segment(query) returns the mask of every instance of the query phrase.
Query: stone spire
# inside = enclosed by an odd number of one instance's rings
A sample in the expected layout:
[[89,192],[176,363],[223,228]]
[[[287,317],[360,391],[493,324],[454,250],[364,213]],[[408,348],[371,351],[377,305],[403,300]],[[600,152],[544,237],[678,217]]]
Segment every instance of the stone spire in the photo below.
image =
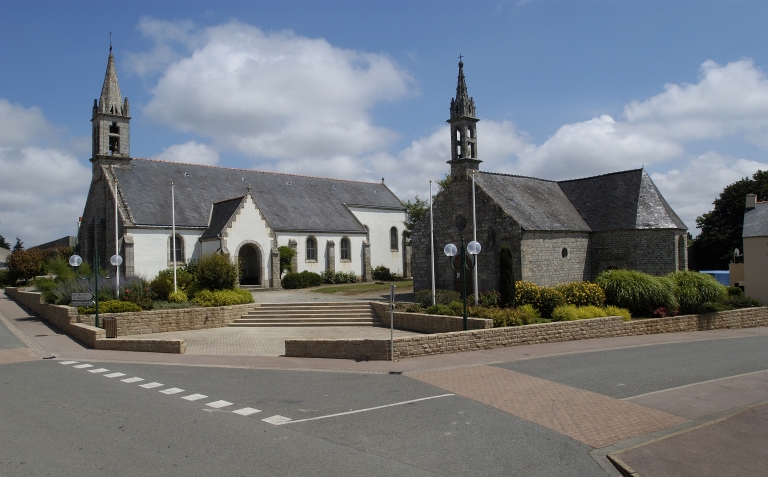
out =
[[451,176],[453,180],[461,180],[466,178],[468,173],[479,170],[480,161],[477,154],[477,133],[476,124],[479,120],[475,116],[475,107],[473,99],[468,94],[463,68],[464,64],[460,57],[458,79],[456,91],[456,97],[451,100],[450,107],[450,118],[447,122],[451,125],[451,160],[447,161],[451,166]]
[[123,114],[123,98],[121,94],[113,56],[111,51],[108,58],[108,63],[103,85],[98,104],[98,112],[122,116]]
[[114,58],[111,43],[107,67],[101,92],[99,99],[94,101],[92,116],[93,132],[93,158],[100,158],[104,159],[108,156],[112,159],[129,159],[130,147],[129,125],[130,117],[128,98],[123,98],[120,89],[116,71]]
[[456,91],[456,98],[451,100],[450,113],[450,119],[456,119],[462,117],[475,117],[475,107],[473,98],[469,97],[463,70],[463,61],[460,60],[459,65],[458,81]]

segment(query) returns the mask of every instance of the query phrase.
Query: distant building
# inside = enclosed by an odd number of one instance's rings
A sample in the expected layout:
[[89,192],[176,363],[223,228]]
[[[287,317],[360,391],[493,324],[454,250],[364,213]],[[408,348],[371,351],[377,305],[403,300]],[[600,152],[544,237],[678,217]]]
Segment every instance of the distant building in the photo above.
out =
[[[476,238],[483,248],[478,260],[478,281],[480,291],[498,288],[498,259],[501,246],[510,246],[513,252],[516,280],[526,280],[545,286],[552,286],[560,283],[592,279],[602,270],[623,268],[638,270],[656,275],[687,269],[686,227],[661,194],[643,168],[582,179],[555,181],[479,171],[478,140],[474,101],[468,94],[461,61],[456,96],[451,102],[449,122],[451,126],[451,183],[433,202],[436,288],[460,290],[461,273],[453,270],[442,249],[448,242],[458,245],[463,235],[466,244],[473,239],[472,176],[475,182],[477,225]],[[431,288],[430,222],[429,213],[414,228],[412,239],[413,253],[412,262],[415,290]]]
[[6,263],[7,257],[11,254],[11,250],[0,247],[0,269],[6,269],[7,267]]
[[742,273],[738,276],[744,278],[737,284],[744,287],[744,291],[747,296],[758,299],[764,304],[768,304],[768,202],[757,202],[757,196],[749,193],[746,198],[743,227],[743,264],[732,264],[732,270],[742,268]]
[[66,236],[55,240],[31,247],[33,249],[47,249],[57,247],[75,247],[77,244],[77,236]]
[[[128,99],[121,96],[113,58],[110,52],[101,97],[94,101],[92,116],[92,179],[78,235],[78,251],[90,263],[97,249],[103,264],[118,249],[124,261],[124,274],[152,277],[162,270],[214,252],[221,252],[242,263],[241,283],[278,288],[281,283],[278,246],[288,246],[296,249],[295,270],[321,273],[326,270],[353,272],[364,280],[370,280],[372,267],[383,265],[398,275],[404,272],[404,248],[401,237],[406,208],[383,182],[371,183],[130,158],[130,113]],[[172,233],[172,183],[174,184],[176,234]],[[115,202],[119,211],[115,218]]]

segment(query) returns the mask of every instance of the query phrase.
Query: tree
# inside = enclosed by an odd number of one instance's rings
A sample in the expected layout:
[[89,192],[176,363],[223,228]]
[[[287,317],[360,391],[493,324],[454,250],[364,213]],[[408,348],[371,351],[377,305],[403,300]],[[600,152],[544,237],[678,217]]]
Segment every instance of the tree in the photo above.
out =
[[1,234],[0,236],[0,247],[10,250],[11,248],[11,246]]
[[25,250],[23,244],[23,243],[17,236],[16,241],[16,243],[13,248],[12,250],[14,251]]
[[441,193],[449,187],[451,183],[451,175],[448,173],[446,173],[443,179],[437,181],[438,186],[438,190],[437,194]]
[[280,265],[280,272],[281,276],[284,272],[293,272],[292,260],[297,254],[296,250],[288,246],[278,246]]
[[768,171],[758,171],[751,178],[747,177],[725,187],[723,191],[715,201],[713,210],[704,214],[696,219],[696,227],[701,229],[701,233],[692,242],[689,251],[690,255],[689,260],[698,270],[715,269],[727,269],[735,248],[743,249],[743,242],[742,237],[745,202],[747,194],[756,194],[759,200],[768,200]]
[[404,205],[406,209],[406,221],[403,222],[404,226],[403,236],[406,238],[406,241],[410,246],[412,233],[415,226],[429,211],[429,205],[426,200],[420,199],[417,194],[413,203],[409,199]]
[[14,250],[7,258],[7,265],[12,281],[20,280],[24,280],[26,285],[27,280],[43,273],[44,267],[45,256],[39,249],[35,249],[28,251],[22,249]]
[[500,251],[499,274],[499,281],[500,305],[503,307],[515,307],[515,290],[514,269],[513,254],[510,246],[502,246]]

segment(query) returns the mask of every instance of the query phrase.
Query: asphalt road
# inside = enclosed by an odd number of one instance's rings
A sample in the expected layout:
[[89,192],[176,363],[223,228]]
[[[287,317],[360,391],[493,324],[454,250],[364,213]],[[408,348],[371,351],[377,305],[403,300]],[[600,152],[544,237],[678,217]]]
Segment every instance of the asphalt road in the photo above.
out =
[[[642,477],[704,475],[762,475],[768,464],[767,408],[756,404],[768,401],[768,332],[762,329],[691,334],[625,338],[553,344],[408,360],[384,367],[372,362],[368,369],[407,369],[406,375],[369,372],[301,371],[247,367],[170,364],[153,364],[111,361],[77,359],[33,360],[0,364],[0,476],[168,476],[416,475],[615,476],[595,454],[611,452],[637,468]],[[684,417],[686,423],[637,442],[624,441],[609,449],[594,449],[584,442],[503,410],[504,406],[487,405],[418,380],[420,363],[433,371],[440,362],[451,373],[466,365],[509,370],[569,387],[555,391],[583,390]],[[24,346],[28,339],[66,340],[70,339],[43,327],[21,340],[0,322],[0,354]],[[489,367],[491,356],[507,356]],[[599,415],[602,409],[587,410]]]

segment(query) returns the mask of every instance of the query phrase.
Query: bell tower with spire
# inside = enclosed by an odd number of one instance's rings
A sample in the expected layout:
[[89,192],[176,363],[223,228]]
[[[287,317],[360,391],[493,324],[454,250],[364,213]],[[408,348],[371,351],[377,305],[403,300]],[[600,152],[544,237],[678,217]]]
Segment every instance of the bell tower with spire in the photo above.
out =
[[120,163],[130,161],[130,114],[128,98],[123,98],[121,94],[112,53],[112,46],[110,41],[110,52],[105,76],[100,98],[94,101],[92,116],[92,162],[98,160],[103,163]]
[[451,177],[453,181],[467,178],[467,171],[478,170],[480,162],[478,158],[477,143],[477,132],[476,123],[480,120],[475,117],[475,107],[473,98],[469,97],[463,70],[463,62],[460,55],[458,81],[455,98],[451,100],[450,109],[450,118],[447,122],[451,125],[451,160],[446,162],[451,165]]

